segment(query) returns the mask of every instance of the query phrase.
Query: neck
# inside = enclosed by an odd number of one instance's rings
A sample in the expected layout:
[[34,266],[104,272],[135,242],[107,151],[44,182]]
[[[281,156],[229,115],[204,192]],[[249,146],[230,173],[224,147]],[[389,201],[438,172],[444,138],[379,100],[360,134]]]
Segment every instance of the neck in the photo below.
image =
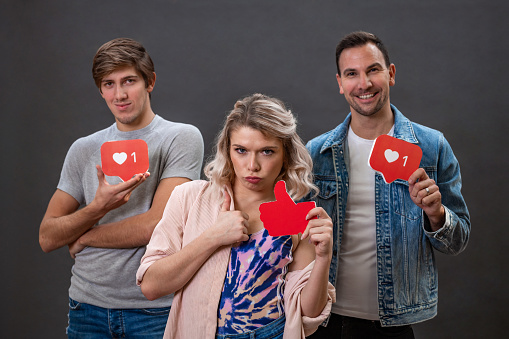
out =
[[266,202],[273,201],[275,200],[274,191],[266,192],[259,192],[253,191],[246,189],[240,185],[235,185],[235,183],[232,187],[234,197],[235,207],[236,210],[247,211],[254,208],[257,210],[260,204]]
[[394,115],[391,110],[389,105],[388,109],[384,109],[370,116],[366,116],[356,113],[352,109],[351,123],[351,127],[355,134],[363,139],[372,140],[376,139],[378,136],[389,133],[389,132],[394,124]]
[[118,129],[123,132],[133,131],[141,129],[147,126],[151,123],[155,116],[155,114],[150,108],[148,111],[144,113],[135,120],[127,124],[123,123],[118,120],[116,120],[116,124]]

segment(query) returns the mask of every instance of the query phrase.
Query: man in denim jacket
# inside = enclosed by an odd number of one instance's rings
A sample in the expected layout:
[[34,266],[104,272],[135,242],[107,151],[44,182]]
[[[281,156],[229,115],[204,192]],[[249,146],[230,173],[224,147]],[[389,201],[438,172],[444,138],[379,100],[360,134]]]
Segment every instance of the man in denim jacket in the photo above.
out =
[[[390,63],[387,51],[378,37],[367,32],[355,32],[346,36],[337,46],[336,57],[338,71],[337,78],[340,90],[349,104],[351,111],[343,123],[333,130],[311,140],[307,145],[314,162],[315,183],[321,190],[315,201],[328,212],[334,223],[334,246],[329,278],[332,284],[336,286],[337,300],[332,309],[332,315],[326,327],[321,327],[312,338],[364,338],[373,337],[414,338],[411,324],[431,319],[437,314],[438,289],[437,272],[433,249],[456,256],[467,246],[470,230],[469,212],[461,193],[461,178],[459,164],[442,133],[410,121],[389,101],[389,88],[395,84],[395,65]],[[398,179],[388,185],[381,174],[369,168],[368,159],[374,140],[382,134],[388,134],[419,146],[424,153],[419,167],[407,181]]]

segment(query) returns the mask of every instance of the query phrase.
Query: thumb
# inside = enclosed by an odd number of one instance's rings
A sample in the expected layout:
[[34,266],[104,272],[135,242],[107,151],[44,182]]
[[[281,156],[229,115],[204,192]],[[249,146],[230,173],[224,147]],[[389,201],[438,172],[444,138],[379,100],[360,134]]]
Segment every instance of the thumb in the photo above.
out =
[[223,203],[221,207],[221,211],[224,212],[229,211],[230,209],[231,202],[231,198],[227,190],[225,188],[224,193],[224,199]]
[[295,203],[292,198],[288,194],[286,189],[286,185],[285,181],[281,180],[276,183],[274,190],[275,197],[277,201],[282,203],[295,205]]
[[101,185],[105,183],[105,175],[100,165],[96,165],[97,172],[97,176],[99,183],[99,185]]

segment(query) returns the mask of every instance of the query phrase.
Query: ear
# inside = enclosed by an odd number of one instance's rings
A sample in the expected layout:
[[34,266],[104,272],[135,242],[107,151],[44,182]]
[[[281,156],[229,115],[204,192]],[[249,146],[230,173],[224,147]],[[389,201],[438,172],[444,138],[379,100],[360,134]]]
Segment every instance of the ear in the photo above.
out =
[[147,92],[150,93],[153,91],[155,84],[156,78],[156,74],[157,73],[153,72],[153,78],[152,82],[148,84],[147,88]]
[[394,64],[391,64],[389,67],[389,73],[390,77],[389,84],[390,86],[394,86],[395,84],[395,79],[396,69]]
[[344,94],[344,91],[342,85],[341,78],[338,73],[337,75],[336,73],[336,77],[340,91],[340,94]]

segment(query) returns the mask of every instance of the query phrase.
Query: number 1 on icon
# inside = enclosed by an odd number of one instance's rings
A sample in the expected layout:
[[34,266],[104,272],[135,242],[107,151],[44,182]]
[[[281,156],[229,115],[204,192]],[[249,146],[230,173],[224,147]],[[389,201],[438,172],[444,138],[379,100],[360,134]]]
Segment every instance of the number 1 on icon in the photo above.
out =
[[130,155],[134,157],[134,162],[136,162],[136,152],[134,152]]

